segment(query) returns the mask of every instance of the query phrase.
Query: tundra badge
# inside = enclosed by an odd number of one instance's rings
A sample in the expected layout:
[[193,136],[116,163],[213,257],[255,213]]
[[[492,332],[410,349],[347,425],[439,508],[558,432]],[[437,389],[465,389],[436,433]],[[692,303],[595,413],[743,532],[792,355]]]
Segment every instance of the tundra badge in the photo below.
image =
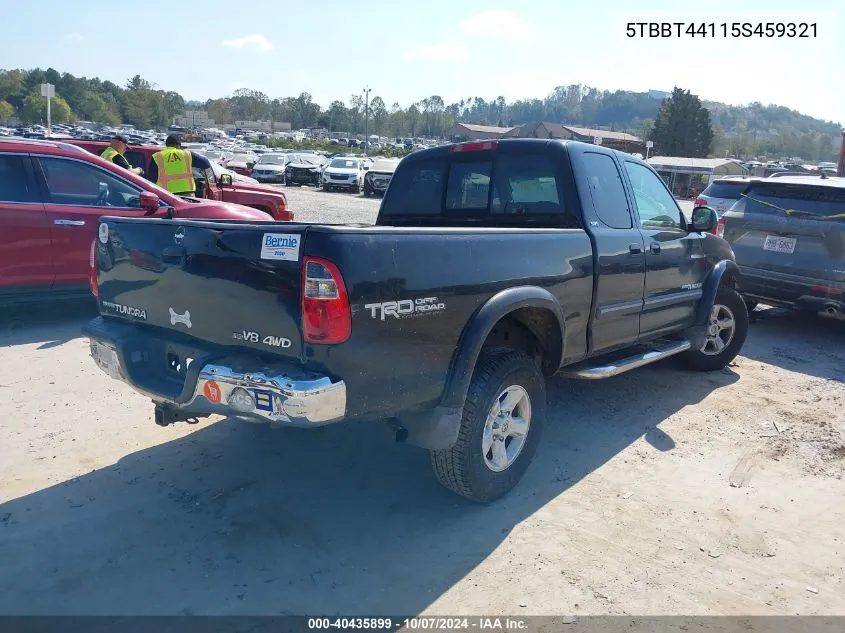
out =
[[171,326],[180,323],[184,325],[189,329],[191,329],[192,325],[190,316],[190,312],[186,310],[184,314],[180,315],[181,314],[176,313],[172,307],[169,308]]

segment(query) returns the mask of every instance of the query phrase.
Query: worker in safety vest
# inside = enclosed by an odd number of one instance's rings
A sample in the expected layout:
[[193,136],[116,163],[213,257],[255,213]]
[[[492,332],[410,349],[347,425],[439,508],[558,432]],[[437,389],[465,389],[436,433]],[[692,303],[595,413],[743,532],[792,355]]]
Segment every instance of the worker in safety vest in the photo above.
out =
[[139,167],[133,168],[124,155],[128,147],[128,142],[126,138],[120,134],[116,134],[111,140],[109,145],[105,149],[100,156],[105,159],[138,175],[143,175],[143,169]]
[[172,134],[167,137],[165,144],[165,149],[153,154],[148,179],[154,182],[159,186],[174,194],[192,196],[196,195],[196,185],[193,175],[193,166],[206,170],[211,170],[211,165],[207,158],[194,154],[189,150],[182,149],[179,137]]

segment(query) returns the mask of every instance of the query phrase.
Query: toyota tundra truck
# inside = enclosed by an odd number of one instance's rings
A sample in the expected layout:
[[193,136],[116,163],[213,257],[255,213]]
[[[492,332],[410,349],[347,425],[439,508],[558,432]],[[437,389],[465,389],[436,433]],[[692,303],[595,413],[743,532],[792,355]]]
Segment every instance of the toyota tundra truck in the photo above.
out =
[[102,313],[85,328],[98,367],[154,400],[156,422],[162,426],[216,414],[286,426],[313,427],[358,419],[383,423],[402,441],[427,449],[438,481],[470,500],[488,503],[515,487],[534,456],[546,415],[545,378],[558,373],[579,380],[603,379],[672,356],[693,370],[721,370],[737,355],[746,337],[749,313],[735,289],[740,274],[728,243],[711,233],[718,219],[710,207],[696,207],[689,222],[654,169],[631,155],[588,144],[554,140],[510,139],[449,145],[415,152],[400,163],[383,199],[375,226],[197,221],[182,219],[103,218],[99,227],[94,276]]

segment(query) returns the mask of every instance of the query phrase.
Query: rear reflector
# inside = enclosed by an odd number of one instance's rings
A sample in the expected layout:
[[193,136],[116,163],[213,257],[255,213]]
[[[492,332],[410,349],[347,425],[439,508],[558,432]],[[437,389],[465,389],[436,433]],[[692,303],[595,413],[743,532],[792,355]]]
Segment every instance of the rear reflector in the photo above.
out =
[[488,151],[495,150],[497,146],[497,141],[486,141],[484,142],[472,142],[453,145],[448,149],[450,153],[468,152],[477,151]]
[[95,298],[98,298],[98,284],[97,280],[96,257],[97,240],[96,239],[91,242],[89,257],[89,288]]
[[303,335],[305,343],[326,344],[337,344],[345,342],[351,334],[351,312],[346,289],[339,271],[333,263],[323,259],[306,256],[303,260],[302,303],[302,325]]

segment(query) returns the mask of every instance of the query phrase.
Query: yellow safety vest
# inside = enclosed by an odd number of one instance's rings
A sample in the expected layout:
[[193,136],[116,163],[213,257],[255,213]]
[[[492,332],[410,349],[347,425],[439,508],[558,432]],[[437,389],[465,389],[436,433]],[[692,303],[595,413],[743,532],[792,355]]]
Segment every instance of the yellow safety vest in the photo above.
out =
[[111,162],[115,162],[114,161],[115,156],[122,156],[116,149],[110,146],[107,146],[100,156],[106,160]]
[[174,194],[194,193],[196,189],[196,184],[193,177],[192,168],[192,156],[190,151],[170,147],[156,153],[152,157],[158,169],[157,185]]

